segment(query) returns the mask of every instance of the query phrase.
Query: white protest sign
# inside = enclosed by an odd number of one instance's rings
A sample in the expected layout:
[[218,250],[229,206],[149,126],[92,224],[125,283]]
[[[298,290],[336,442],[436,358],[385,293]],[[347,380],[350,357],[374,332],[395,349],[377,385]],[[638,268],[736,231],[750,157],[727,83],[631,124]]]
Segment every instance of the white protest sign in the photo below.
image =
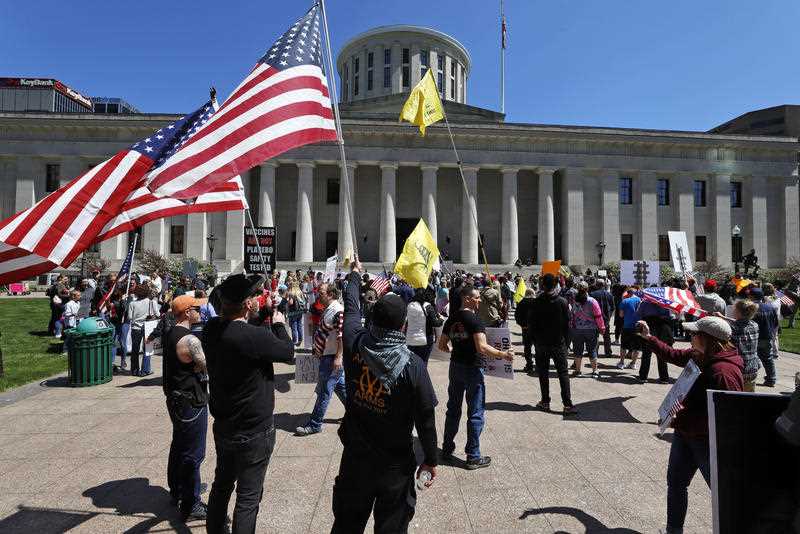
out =
[[620,262],[620,282],[627,285],[637,285],[640,287],[646,287],[651,285],[660,283],[660,265],[658,261],[628,260],[624,260]]
[[162,346],[160,337],[156,338],[153,342],[149,343],[146,341],[157,326],[159,322],[158,320],[154,320],[150,321],[145,321],[144,324],[145,356],[162,355]]
[[280,271],[280,272],[278,284],[280,285],[284,284],[285,281],[287,276],[287,271],[283,270]]
[[670,249],[674,270],[678,273],[687,273],[693,270],[691,257],[689,253],[689,247],[687,241],[686,233],[682,231],[668,231],[668,237],[670,245]]
[[318,382],[319,374],[319,359],[309,354],[296,354],[295,384],[315,384]]
[[659,416],[659,435],[663,434],[669,426],[674,416],[674,410],[678,404],[683,402],[700,374],[700,368],[690,359],[683,371],[671,388],[658,410]]
[[323,280],[326,282],[331,282],[335,279],[336,269],[338,261],[338,254],[328,258],[326,262],[326,268]]
[[[513,362],[502,359],[498,359],[487,357],[482,357],[482,365],[485,375],[490,376],[494,376],[499,378],[510,379],[514,379]],[[502,328],[487,328],[485,333],[488,344],[499,350],[505,351],[511,348],[511,334],[509,328],[504,327]]]

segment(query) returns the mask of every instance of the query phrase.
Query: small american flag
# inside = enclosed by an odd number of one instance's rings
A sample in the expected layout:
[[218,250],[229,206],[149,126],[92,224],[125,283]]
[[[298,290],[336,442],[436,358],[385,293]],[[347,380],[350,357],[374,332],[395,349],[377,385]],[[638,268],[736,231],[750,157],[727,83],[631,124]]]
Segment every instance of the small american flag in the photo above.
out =
[[[136,238],[131,242],[125,259],[117,276],[117,282],[121,281],[122,279],[130,274],[132,264],[136,245]],[[113,293],[116,287],[116,282],[102,298],[98,304],[97,308],[102,311],[104,309],[107,302]]]
[[677,313],[687,313],[697,317],[704,317],[708,315],[706,311],[702,310],[690,291],[669,287],[658,287],[654,288],[646,288],[641,291],[642,298],[659,306]]
[[379,274],[372,277],[370,282],[370,286],[374,289],[379,298],[389,290],[391,281],[389,277],[385,275]]
[[148,187],[156,196],[182,199],[193,198],[212,189],[264,161],[298,146],[325,141],[336,141],[337,135],[326,78],[322,68],[322,49],[320,39],[320,6],[315,5],[277,40],[258,61],[250,73],[231,94],[211,119],[199,126],[188,141],[158,169],[148,174]]
[[787,295],[782,292],[783,291],[776,290],[775,294],[779,299],[782,304],[790,308],[794,308],[795,302]]

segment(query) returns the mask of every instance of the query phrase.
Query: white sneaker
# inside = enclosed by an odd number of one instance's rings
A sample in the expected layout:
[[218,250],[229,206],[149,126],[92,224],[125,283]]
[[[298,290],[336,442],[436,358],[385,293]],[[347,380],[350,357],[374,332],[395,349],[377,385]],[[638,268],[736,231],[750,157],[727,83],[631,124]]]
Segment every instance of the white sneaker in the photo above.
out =
[[624,366],[625,368],[624,362],[620,361],[616,366],[617,369],[624,369]]
[[626,366],[626,369],[636,369],[635,364],[636,363],[632,362]]

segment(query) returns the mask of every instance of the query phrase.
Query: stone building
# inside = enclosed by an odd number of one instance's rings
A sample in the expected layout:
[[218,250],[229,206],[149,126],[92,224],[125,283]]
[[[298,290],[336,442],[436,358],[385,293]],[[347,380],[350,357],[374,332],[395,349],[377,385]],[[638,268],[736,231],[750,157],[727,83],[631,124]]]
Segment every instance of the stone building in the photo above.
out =
[[[571,265],[598,264],[601,250],[604,262],[625,259],[669,259],[668,230],[685,230],[695,261],[715,260],[729,266],[742,252],[754,248],[763,266],[779,266],[800,254],[800,200],[797,183],[798,139],[784,136],[508,123],[500,113],[467,105],[467,81],[473,74],[468,51],[453,38],[435,30],[412,26],[379,27],[353,38],[342,48],[336,63],[340,79],[340,105],[354,206],[355,236],[343,201],[345,189],[337,145],[309,145],[259,165],[243,178],[256,224],[277,227],[277,261],[296,263],[320,262],[337,250],[348,251],[355,241],[363,261],[390,264],[420,217],[425,220],[445,254],[458,263],[479,264],[479,232],[490,264],[511,264],[518,258],[540,262],[558,257]],[[0,113],[0,213],[4,218],[29,205],[71,177],[170,120],[175,116],[32,113]],[[142,231],[142,247],[170,254],[208,259],[207,236],[215,234],[214,261],[222,272],[234,267],[242,260],[242,213],[181,216],[148,224]],[[407,95],[427,68],[433,68],[463,165],[468,195],[464,193],[445,124],[432,125],[423,139],[413,125],[398,123],[399,111]],[[128,237],[120,236],[100,245],[99,252],[111,260],[122,260]],[[478,228],[470,215],[470,203],[477,208]]]

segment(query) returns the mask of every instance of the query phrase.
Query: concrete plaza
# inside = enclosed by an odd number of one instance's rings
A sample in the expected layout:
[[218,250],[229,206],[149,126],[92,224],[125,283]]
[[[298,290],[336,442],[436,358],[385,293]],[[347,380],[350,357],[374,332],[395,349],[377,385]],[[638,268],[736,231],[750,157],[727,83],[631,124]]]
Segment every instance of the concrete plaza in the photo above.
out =
[[[580,378],[572,380],[573,397],[581,412],[577,417],[566,419],[559,413],[543,413],[532,408],[539,399],[538,380],[517,372],[514,381],[487,378],[486,426],[481,439],[482,452],[493,457],[491,468],[475,471],[443,465],[433,488],[420,493],[411,531],[436,533],[447,532],[658,532],[665,522],[666,469],[671,435],[656,437],[657,408],[670,386],[653,383],[638,384],[632,371],[613,368],[615,360],[601,359],[603,379]],[[154,358],[155,375],[147,378],[117,377],[107,385],[80,389],[67,388],[61,377],[0,396],[0,532],[205,532],[202,522],[184,526],[170,505],[166,484],[166,467],[171,428],[160,385],[160,358]],[[308,437],[293,437],[293,429],[304,422],[314,403],[314,385],[295,385],[292,366],[276,365],[276,446],[266,478],[264,496],[258,520],[260,533],[328,532],[332,523],[331,496],[342,448],[337,435],[335,420],[344,414],[339,400],[332,401],[323,433]],[[687,532],[711,532],[711,493],[698,473],[691,485]],[[445,410],[448,362],[437,358],[429,364],[439,400],[437,427],[441,438]],[[777,363],[780,377],[776,392],[793,389],[793,374],[800,370],[800,357],[784,353]],[[216,458],[209,424],[208,450],[202,469],[204,483],[211,485]],[[561,410],[557,380],[550,379],[554,410]],[[462,459],[465,433],[463,420],[456,451]],[[674,377],[679,369],[669,367]]]

